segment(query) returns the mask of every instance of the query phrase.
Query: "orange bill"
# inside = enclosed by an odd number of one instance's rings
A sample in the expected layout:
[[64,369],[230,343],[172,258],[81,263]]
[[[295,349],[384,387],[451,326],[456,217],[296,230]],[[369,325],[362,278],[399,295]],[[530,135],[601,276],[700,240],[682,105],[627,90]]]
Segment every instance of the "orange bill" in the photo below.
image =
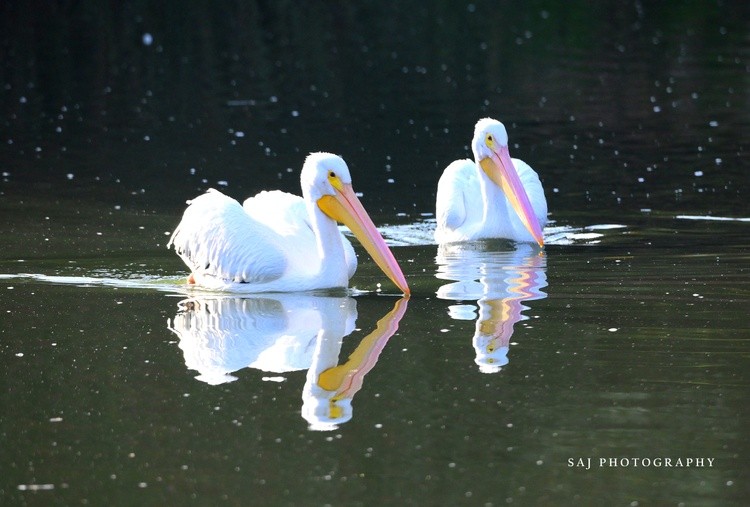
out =
[[502,188],[512,206],[523,224],[541,248],[544,244],[543,232],[532,207],[525,189],[512,162],[507,146],[501,146],[497,151],[493,150],[493,155],[480,161],[481,167],[491,180]]
[[317,204],[324,213],[333,219],[347,226],[357,238],[380,268],[404,294],[409,295],[410,291],[409,287],[398,263],[381,235],[353,191],[351,184],[340,183],[335,185],[336,191],[335,195],[325,195],[318,200]]

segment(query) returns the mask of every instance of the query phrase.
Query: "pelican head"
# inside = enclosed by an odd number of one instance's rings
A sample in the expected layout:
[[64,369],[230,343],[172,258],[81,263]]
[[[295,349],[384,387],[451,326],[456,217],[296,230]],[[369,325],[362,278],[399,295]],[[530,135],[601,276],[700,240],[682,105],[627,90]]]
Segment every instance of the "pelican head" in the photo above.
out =
[[489,118],[484,118],[477,122],[472,143],[472,148],[476,162],[492,182],[499,186],[503,191],[524,225],[541,247],[544,243],[543,234],[526,192],[510,157],[508,146],[508,136],[505,126],[499,121]]
[[347,226],[357,238],[376,263],[398,288],[408,295],[410,290],[399,265],[388,247],[354,192],[350,172],[345,162],[341,157],[328,153],[312,153],[307,157],[301,172],[301,182],[303,194],[309,200],[315,203],[326,216]]

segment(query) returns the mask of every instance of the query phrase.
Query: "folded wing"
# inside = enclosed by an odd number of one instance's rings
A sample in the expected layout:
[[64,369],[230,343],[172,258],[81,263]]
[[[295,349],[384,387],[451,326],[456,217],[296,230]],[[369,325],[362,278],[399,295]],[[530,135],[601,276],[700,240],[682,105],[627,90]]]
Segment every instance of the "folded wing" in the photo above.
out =
[[208,192],[190,201],[181,221],[173,233],[167,247],[173,246],[177,253],[194,273],[219,279],[227,282],[261,284],[273,281],[283,276],[286,269],[286,258],[283,254],[278,233],[266,225],[251,217],[237,201],[211,188]]

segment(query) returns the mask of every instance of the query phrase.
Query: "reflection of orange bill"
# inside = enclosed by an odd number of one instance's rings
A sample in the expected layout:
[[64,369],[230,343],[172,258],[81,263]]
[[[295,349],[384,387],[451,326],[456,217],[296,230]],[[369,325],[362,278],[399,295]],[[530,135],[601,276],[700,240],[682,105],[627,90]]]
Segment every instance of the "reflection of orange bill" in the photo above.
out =
[[396,303],[393,309],[378,322],[375,330],[364,338],[349,357],[346,363],[330,368],[320,373],[317,382],[319,386],[327,391],[337,393],[330,401],[336,401],[343,398],[352,398],[357,391],[361,389],[364,377],[376,364],[380,354],[390,338],[394,335],[398,328],[399,323],[407,309],[408,298],[401,298]]

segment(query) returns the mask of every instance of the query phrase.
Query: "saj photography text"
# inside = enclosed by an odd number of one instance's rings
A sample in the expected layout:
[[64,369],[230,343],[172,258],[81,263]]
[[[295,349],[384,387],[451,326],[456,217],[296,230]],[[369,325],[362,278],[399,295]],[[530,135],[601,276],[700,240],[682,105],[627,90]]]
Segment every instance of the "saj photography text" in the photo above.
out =
[[714,466],[715,458],[698,457],[571,457],[567,459],[567,467],[572,468],[578,468],[588,470],[592,468],[711,468]]

